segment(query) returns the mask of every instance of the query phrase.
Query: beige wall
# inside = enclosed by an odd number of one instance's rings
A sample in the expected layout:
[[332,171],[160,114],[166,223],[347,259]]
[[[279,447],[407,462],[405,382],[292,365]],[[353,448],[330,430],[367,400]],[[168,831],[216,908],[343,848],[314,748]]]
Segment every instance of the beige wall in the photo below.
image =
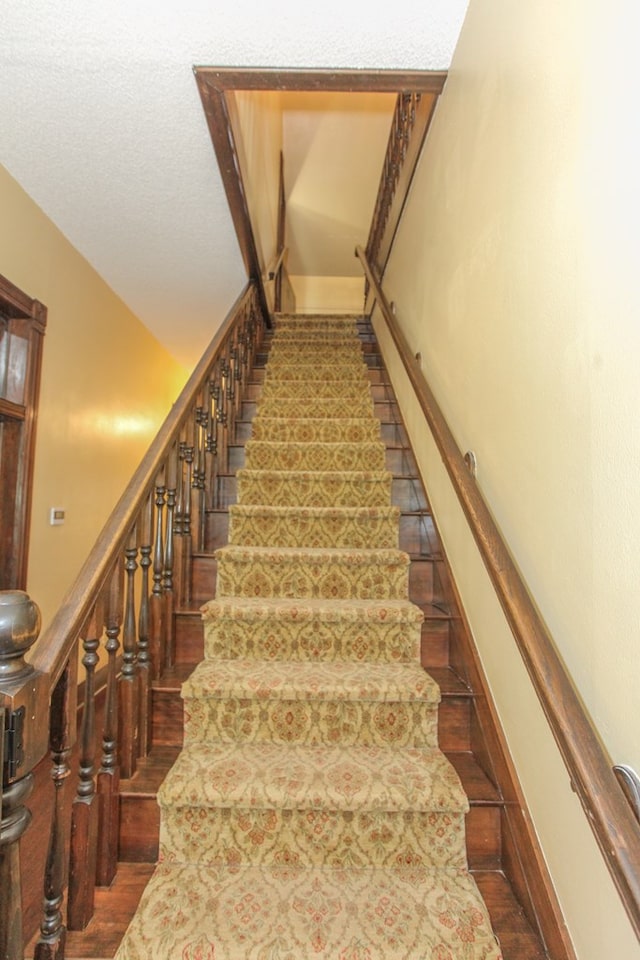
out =
[[[30,296],[42,301],[48,307],[48,324],[44,344],[35,469],[27,591],[41,607],[45,622],[53,615],[105,521],[185,381],[186,373],[166,352],[10,176],[0,166],[0,206],[3,228],[0,232],[0,272]],[[49,526],[49,509],[53,506],[66,509],[66,520],[63,526]]]
[[296,311],[302,313],[326,312],[347,313],[361,313],[363,309],[364,297],[364,281],[362,277],[302,276],[293,274],[290,278],[296,299]]
[[240,135],[237,139],[244,182],[262,271],[266,270],[276,254],[279,186],[280,155],[283,142],[281,94],[277,91],[236,91],[228,96],[232,121]]
[[322,277],[361,277],[361,270],[354,255],[355,245],[366,244],[378,188],[396,97],[391,94],[312,92],[283,94],[283,133],[287,203],[287,244],[289,248],[289,272],[295,276]]
[[[425,370],[463,451],[473,448],[480,464],[478,480],[614,762],[629,762],[639,770],[640,630],[638,583],[640,579],[639,414],[640,286],[637,282],[640,146],[634,122],[640,65],[631,45],[638,32],[636,4],[583,3],[548,0],[472,0],[384,284],[414,351],[422,351]],[[585,823],[536,703],[434,450],[415,410],[404,408],[446,544],[579,957],[638,957],[640,951]]]

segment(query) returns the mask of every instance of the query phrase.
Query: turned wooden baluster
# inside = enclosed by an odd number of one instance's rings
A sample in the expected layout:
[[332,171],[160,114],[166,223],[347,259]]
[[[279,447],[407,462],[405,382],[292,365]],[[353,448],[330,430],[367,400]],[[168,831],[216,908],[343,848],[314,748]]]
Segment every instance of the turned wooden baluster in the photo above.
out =
[[119,732],[118,745],[121,776],[128,779],[134,775],[137,768],[140,706],[139,699],[139,677],[137,665],[138,651],[137,647],[136,624],[135,581],[138,551],[136,528],[131,531],[124,553],[124,568],[126,576],[126,586],[122,643],[123,652],[120,682],[118,686],[119,700]]
[[228,469],[227,431],[228,423],[228,395],[227,388],[229,376],[229,370],[226,358],[222,357],[220,361],[220,373],[219,377],[220,391],[217,413],[218,421],[220,428],[218,440],[218,473],[226,473]]
[[163,612],[162,583],[164,563],[164,538],[163,534],[164,524],[163,520],[165,501],[164,475],[161,470],[155,489],[155,528],[152,569],[153,585],[150,601],[150,629],[149,646],[151,665],[151,678],[156,680],[160,677],[163,660]]
[[[49,689],[48,678],[37,674],[23,657],[37,639],[40,627],[39,609],[22,590],[0,591],[0,772],[2,779],[0,837],[0,956],[5,960],[23,960],[23,936],[21,869],[19,843],[31,820],[31,812],[24,804],[33,790],[34,777],[31,771],[35,762],[46,752],[48,737],[48,712]],[[38,742],[29,742],[33,734],[38,734]],[[40,707],[34,710],[34,696]]]
[[111,575],[106,600],[106,620],[107,683],[102,748],[102,758],[97,780],[97,791],[99,799],[99,817],[96,878],[99,886],[109,886],[116,874],[119,820],[119,791],[120,773],[117,754],[118,732],[118,706],[117,657],[122,616],[123,577],[124,567],[120,561]]
[[138,752],[140,757],[147,756],[151,748],[151,683],[150,628],[149,569],[152,563],[151,556],[151,537],[153,506],[153,497],[150,493],[141,512],[140,527],[140,547],[141,591],[138,620],[138,661],[139,683],[139,727]]
[[70,772],[68,760],[72,745],[73,733],[77,710],[77,657],[75,648],[67,665],[53,692],[51,703],[51,718],[50,735],[52,766],[51,776],[54,786],[54,802],[49,845],[45,869],[43,915],[39,938],[34,951],[34,960],[56,960],[64,957],[64,947],[66,936],[61,907],[63,902],[65,874],[65,784]]
[[183,526],[184,504],[184,441],[180,440],[177,444],[176,451],[176,496],[174,516],[174,595],[176,606],[181,607],[184,603],[184,580],[185,576],[184,561],[184,545]]
[[212,474],[209,487],[211,500],[210,504],[213,509],[219,505],[219,481],[218,476],[220,472],[220,454],[219,439],[220,421],[219,412],[221,387],[216,371],[209,382],[211,421],[210,431],[211,437],[210,441],[212,456]]
[[206,414],[203,406],[199,405],[195,408],[194,419],[194,455],[192,489],[192,503],[191,526],[193,545],[194,551],[202,551],[204,543],[205,502],[206,454],[206,438],[203,420],[206,425]]
[[231,435],[235,425],[236,409],[236,398],[238,392],[236,388],[237,363],[237,348],[234,342],[228,347],[228,368],[229,374],[227,380],[228,418],[228,428]]
[[98,652],[104,621],[102,604],[98,603],[81,634],[84,654],[82,660],[85,671],[84,701],[81,720],[78,781],[76,795],[73,801],[71,820],[69,882],[67,914],[68,929],[83,930],[93,915],[96,870],[98,815],[98,803],[94,781],[96,712],[95,707],[95,668],[99,661]]
[[174,524],[175,538],[175,554],[174,567],[176,574],[174,585],[175,600],[178,606],[182,607],[189,603],[191,594],[191,579],[190,575],[191,551],[190,531],[186,530],[187,499],[189,499],[189,511],[190,509],[190,491],[187,486],[186,477],[186,459],[187,443],[182,439],[178,444],[177,459],[177,475],[176,504]]
[[177,474],[177,452],[174,444],[171,450],[167,464],[166,519],[166,523],[163,556],[163,572],[162,583],[163,595],[164,667],[171,667],[175,661],[174,599],[174,519],[176,500]]
[[215,417],[215,406],[213,394],[213,381],[209,380],[207,394],[205,439],[206,461],[206,477],[205,481],[206,505],[208,510],[215,508],[216,504],[216,488],[217,466],[216,462],[217,444],[217,423]]
[[191,600],[191,565],[193,549],[191,529],[192,501],[192,495],[194,448],[190,443],[184,443],[183,452],[185,466],[183,512],[182,516],[183,544],[184,555],[183,562],[186,573],[183,584],[184,604],[188,605]]

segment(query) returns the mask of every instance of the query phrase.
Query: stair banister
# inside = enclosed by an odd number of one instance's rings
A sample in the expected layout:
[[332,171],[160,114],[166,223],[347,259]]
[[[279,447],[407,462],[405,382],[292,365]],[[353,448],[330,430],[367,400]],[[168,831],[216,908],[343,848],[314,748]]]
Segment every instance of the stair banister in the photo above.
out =
[[[184,559],[191,554],[193,529],[189,532],[192,505],[206,498],[206,476],[214,479],[220,466],[203,428],[221,412],[223,427],[229,404],[237,401],[266,322],[254,282],[249,282],[221,325],[118,502],[56,614],[38,640],[39,620],[27,629],[19,617],[29,597],[0,594],[0,609],[9,603],[12,620],[1,629],[9,640],[0,644],[0,752],[3,771],[3,816],[0,840],[0,870],[4,881],[11,873],[11,899],[3,895],[0,913],[0,952],[5,960],[21,960],[23,953],[17,842],[30,821],[23,803],[31,789],[33,770],[49,749],[55,798],[45,870],[43,918],[34,954],[37,960],[63,959],[66,924],[63,909],[67,850],[71,859],[66,922],[72,929],[83,929],[92,916],[95,884],[110,884],[116,870],[119,809],[119,777],[134,774],[138,758],[148,754],[150,687],[154,666],[171,666],[173,653],[173,608],[188,596]],[[82,727],[79,732],[78,771],[69,832],[64,786],[71,771],[71,753],[77,738],[77,650],[79,643],[85,675]],[[106,631],[107,684],[102,736],[98,740],[94,699],[98,648]],[[4,724],[25,714],[14,765],[4,764]],[[212,383],[222,363],[226,367],[228,391],[208,408]],[[32,648],[28,665],[22,659],[27,643]],[[194,453],[199,473],[192,472]],[[226,456],[226,440],[220,445]]]
[[432,392],[418,366],[382,288],[380,278],[359,245],[355,252],[361,262],[372,295],[376,300],[435,441],[496,593],[569,774],[572,786],[578,796],[637,936],[640,938],[640,832],[636,818],[614,774],[611,761],[598,736],[552,638],[535,605],[482,495],[468,469],[463,456]]
[[90,554],[56,614],[35,645],[31,661],[35,669],[50,675],[53,688],[63,671],[80,628],[90,613],[92,600],[104,584],[114,557],[123,548],[135,518],[152,486],[169,448],[177,439],[189,409],[221,348],[238,313],[252,294],[253,287],[247,287],[236,301],[199,362],[101,532]]

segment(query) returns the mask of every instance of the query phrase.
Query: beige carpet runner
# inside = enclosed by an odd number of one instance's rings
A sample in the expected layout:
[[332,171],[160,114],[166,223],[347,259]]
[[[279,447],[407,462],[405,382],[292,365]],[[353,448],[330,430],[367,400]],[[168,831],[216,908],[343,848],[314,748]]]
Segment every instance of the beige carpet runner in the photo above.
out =
[[230,508],[230,544],[218,552],[216,597],[204,607],[206,657],[184,685],[185,747],[161,788],[161,860],[116,957],[120,960],[401,960],[498,960],[500,953],[466,860],[464,819],[468,804],[455,772],[437,746],[438,687],[418,664],[422,612],[408,601],[408,556],[398,549],[398,510],[390,505],[391,484],[354,318],[281,317],[277,324],[251,440],[246,444],[246,467],[237,472],[238,503]]

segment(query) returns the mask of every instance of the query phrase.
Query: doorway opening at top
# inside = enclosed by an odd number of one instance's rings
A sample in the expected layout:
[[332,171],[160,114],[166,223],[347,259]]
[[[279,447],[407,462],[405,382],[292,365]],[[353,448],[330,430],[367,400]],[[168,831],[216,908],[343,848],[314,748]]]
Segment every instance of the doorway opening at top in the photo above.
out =
[[281,310],[354,312],[362,309],[364,286],[362,272],[353,254],[356,244],[366,247],[370,261],[382,276],[417,162],[446,75],[443,71],[274,70],[195,67],[195,75],[248,277],[256,283],[265,315]]

